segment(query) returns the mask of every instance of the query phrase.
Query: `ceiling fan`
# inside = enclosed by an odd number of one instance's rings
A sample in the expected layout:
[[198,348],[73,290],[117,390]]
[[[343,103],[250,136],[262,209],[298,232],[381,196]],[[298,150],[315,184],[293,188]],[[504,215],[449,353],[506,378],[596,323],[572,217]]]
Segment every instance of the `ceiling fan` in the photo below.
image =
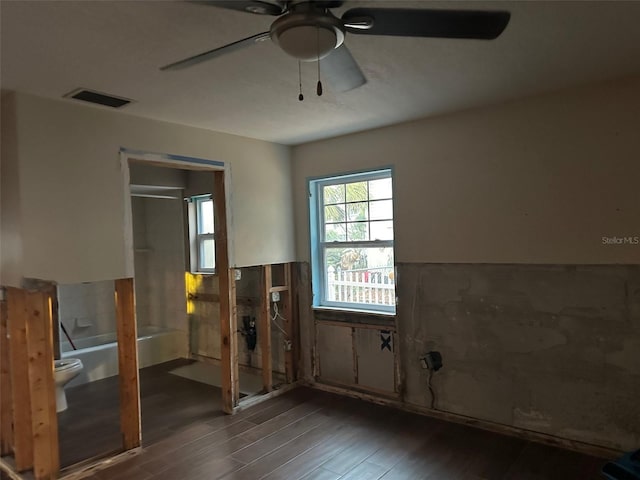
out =
[[[322,61],[323,74],[335,92],[344,92],[366,84],[366,78],[344,43],[346,34],[418,37],[431,37],[492,40],[498,37],[506,27],[511,13],[504,11],[381,8],[353,8],[346,11],[340,19],[329,10],[343,6],[344,0],[212,0],[194,2],[218,7],[263,15],[270,15],[278,17],[272,24],[269,30],[164,66],[160,70],[177,70],[195,65],[268,39],[272,40],[285,52],[300,61]],[[318,82],[318,95],[322,92],[321,82]]]

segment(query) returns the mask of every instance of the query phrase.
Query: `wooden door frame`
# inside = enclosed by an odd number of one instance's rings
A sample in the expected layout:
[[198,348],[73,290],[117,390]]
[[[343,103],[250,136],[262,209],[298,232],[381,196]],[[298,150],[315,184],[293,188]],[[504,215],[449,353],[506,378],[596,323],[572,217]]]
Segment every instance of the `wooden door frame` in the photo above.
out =
[[134,255],[132,206],[130,192],[130,164],[133,162],[151,166],[187,170],[212,172],[214,176],[212,195],[214,200],[216,274],[219,280],[220,296],[222,401],[222,410],[229,414],[234,413],[239,402],[237,328],[237,312],[235,306],[235,282],[234,269],[230,267],[233,258],[230,223],[230,206],[228,201],[230,188],[230,172],[228,164],[219,161],[178,155],[153,153],[121,148],[120,153],[124,199],[126,266],[129,277],[134,278]]

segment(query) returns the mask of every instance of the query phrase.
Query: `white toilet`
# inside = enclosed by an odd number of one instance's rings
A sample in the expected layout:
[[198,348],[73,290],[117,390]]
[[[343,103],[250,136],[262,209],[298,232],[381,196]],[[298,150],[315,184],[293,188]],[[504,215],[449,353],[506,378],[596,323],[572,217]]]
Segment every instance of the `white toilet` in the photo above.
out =
[[82,362],[80,359],[67,358],[59,360],[55,360],[54,365],[54,377],[56,388],[56,397],[57,413],[67,409],[67,403],[64,388],[65,385],[79,374],[83,368]]

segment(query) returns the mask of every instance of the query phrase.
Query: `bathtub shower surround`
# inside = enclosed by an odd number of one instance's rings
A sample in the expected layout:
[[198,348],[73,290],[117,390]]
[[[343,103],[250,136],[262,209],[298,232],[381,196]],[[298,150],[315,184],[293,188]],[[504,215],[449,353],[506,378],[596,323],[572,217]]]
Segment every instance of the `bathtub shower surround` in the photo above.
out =
[[[174,320],[175,316],[185,312],[185,308],[174,305],[176,298],[184,303],[184,261],[183,256],[184,240],[182,236],[182,206],[180,201],[151,198],[133,197],[132,202],[135,260],[136,296],[136,310],[139,326],[152,324],[169,328],[178,328],[179,321]],[[171,228],[181,231],[176,233]],[[162,229],[163,224],[167,229]]]
[[186,337],[188,326],[185,292],[185,243],[183,223],[183,202],[179,200],[133,197],[132,204],[135,256],[136,310],[138,327],[153,326],[184,331]]
[[[98,336],[115,332],[115,321],[114,280],[77,284],[58,285],[59,320],[75,344],[82,338]],[[68,340],[60,327],[60,341]]]
[[[116,333],[116,318],[114,292],[115,286],[114,280],[98,282],[58,286],[59,317],[73,341],[73,347],[60,327],[61,358],[80,358],[84,367],[81,373],[69,383],[67,388],[113,376],[118,374],[118,355]],[[139,368],[141,368],[187,356],[187,333],[181,330],[155,325],[138,325],[138,346]]]
[[[118,355],[116,333],[114,332],[81,339],[73,342],[78,350],[74,350],[68,341],[61,342],[62,358],[75,358],[81,360],[84,368],[78,376],[66,385],[71,387],[113,376],[118,374]],[[139,368],[142,368],[187,356],[186,346],[186,336],[184,332],[177,330],[151,326],[146,326],[138,328],[138,358]]]

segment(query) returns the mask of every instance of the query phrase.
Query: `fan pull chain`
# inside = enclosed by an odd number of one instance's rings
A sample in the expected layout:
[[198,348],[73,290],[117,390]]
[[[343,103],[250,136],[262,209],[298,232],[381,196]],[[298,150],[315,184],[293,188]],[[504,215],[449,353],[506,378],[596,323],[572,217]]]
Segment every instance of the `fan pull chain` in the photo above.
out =
[[319,34],[320,30],[321,29],[317,28],[317,70],[318,74],[317,91],[317,96],[321,96],[323,92],[323,89],[322,84],[320,78],[320,63],[319,52],[320,48],[319,41]]
[[298,60],[299,79],[299,93],[298,100],[303,102],[304,98],[302,91],[301,71],[301,62],[299,61]]

